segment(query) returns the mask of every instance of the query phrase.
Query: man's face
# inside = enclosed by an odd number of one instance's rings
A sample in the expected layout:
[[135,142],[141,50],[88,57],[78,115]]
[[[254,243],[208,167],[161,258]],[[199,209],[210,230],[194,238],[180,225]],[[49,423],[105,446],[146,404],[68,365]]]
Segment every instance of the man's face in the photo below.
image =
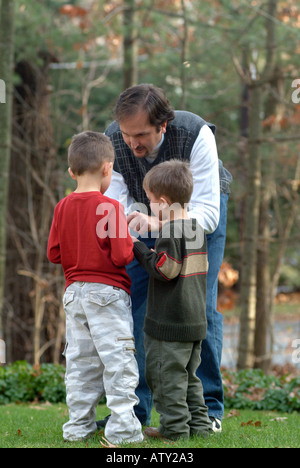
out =
[[162,125],[158,131],[156,127],[150,124],[147,113],[145,111],[141,111],[136,114],[125,119],[119,122],[124,141],[131,149],[136,157],[143,158],[151,154],[162,138],[162,134],[166,132],[167,122]]

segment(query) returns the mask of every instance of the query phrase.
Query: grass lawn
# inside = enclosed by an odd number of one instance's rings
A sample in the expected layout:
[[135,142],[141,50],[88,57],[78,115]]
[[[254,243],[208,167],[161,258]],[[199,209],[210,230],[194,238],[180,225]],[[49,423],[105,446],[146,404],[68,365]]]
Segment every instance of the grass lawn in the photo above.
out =
[[[300,448],[300,425],[299,413],[288,414],[265,411],[250,411],[246,410],[238,411],[234,410],[225,414],[222,433],[213,435],[209,439],[193,438],[184,441],[172,442],[147,440],[142,444],[130,444],[127,448],[158,448],[175,450],[185,448]],[[102,448],[100,441],[103,441],[101,433],[97,433],[87,441],[76,443],[63,442],[62,433],[62,426],[68,419],[67,407],[62,404],[36,404],[11,404],[4,406],[0,406],[0,448]],[[98,407],[98,419],[102,418],[108,414],[107,408],[103,405]],[[152,426],[158,426],[158,415],[153,411]]]

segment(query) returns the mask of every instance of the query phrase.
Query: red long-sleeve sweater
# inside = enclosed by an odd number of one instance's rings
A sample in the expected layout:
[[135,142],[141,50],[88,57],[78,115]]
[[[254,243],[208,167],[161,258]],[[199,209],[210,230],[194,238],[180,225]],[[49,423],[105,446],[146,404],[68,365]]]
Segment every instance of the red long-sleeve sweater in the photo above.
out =
[[62,264],[66,281],[66,288],[72,283],[76,281],[103,283],[121,288],[130,293],[131,280],[126,272],[125,266],[131,262],[134,258],[132,241],[128,232],[127,221],[122,206],[116,201],[94,191],[95,192],[73,193],[60,201],[56,207],[50,233],[47,252],[48,258],[52,263]]

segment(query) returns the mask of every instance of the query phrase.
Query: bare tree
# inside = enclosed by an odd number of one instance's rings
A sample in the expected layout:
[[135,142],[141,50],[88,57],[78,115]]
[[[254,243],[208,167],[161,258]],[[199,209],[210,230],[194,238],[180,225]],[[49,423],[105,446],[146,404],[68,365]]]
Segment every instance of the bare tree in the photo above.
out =
[[0,21],[0,78],[5,84],[6,98],[4,103],[0,103],[1,112],[0,113],[0,339],[3,338],[3,334],[2,313],[4,297],[5,270],[6,256],[6,224],[7,204],[11,147],[12,99],[13,54],[14,46],[14,0],[1,0]]
[[243,245],[241,291],[241,315],[239,345],[238,368],[253,368],[255,361],[255,338],[257,293],[257,252],[261,195],[261,184],[262,180],[261,165],[261,141],[262,125],[261,118],[263,91],[265,86],[270,80],[274,73],[276,62],[276,45],[275,41],[276,25],[275,20],[278,0],[269,0],[266,15],[266,57],[264,69],[261,74],[253,64],[247,76],[242,72],[243,77],[247,82],[250,93],[249,124],[248,154],[247,193],[245,209],[245,219]]
[[[8,356],[25,359],[38,364],[43,354],[56,343],[56,332],[60,323],[53,315],[53,307],[54,297],[61,297],[63,281],[57,270],[48,261],[46,256],[47,244],[53,211],[57,201],[55,194],[58,187],[56,149],[53,139],[53,132],[49,108],[48,67],[53,58],[51,54],[43,53],[44,66],[39,67],[25,60],[18,63],[15,68],[21,79],[21,83],[15,89],[13,132],[13,148],[11,160],[9,206],[8,255],[10,260],[7,264],[6,287],[6,299],[13,313],[13,321],[5,319],[6,334],[10,337],[9,341],[14,349],[8,349]],[[48,323],[49,313],[55,326],[55,330],[49,328]],[[55,314],[58,319],[59,309],[56,303]]]
[[127,88],[137,84],[138,77],[137,54],[137,35],[135,21],[135,15],[136,11],[135,0],[124,0],[123,24],[124,24],[123,52],[124,61],[123,66],[123,89],[127,89]]

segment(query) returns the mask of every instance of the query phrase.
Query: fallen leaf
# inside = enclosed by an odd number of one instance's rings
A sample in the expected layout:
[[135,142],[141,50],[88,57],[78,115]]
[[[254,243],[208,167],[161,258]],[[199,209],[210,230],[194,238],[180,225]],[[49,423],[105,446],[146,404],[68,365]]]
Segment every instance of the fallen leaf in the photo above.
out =
[[100,445],[101,443],[102,447],[107,448],[118,448],[118,446],[116,445],[111,444],[105,437],[101,438],[104,440],[105,444],[101,441],[103,440],[100,440]]
[[236,410],[237,409],[234,409],[230,410],[226,417],[228,418],[240,416],[240,411]]
[[241,427],[248,426],[252,425],[253,421],[254,420],[251,420],[245,423],[243,421],[241,424]]
[[276,417],[276,418],[269,420],[271,421],[284,422],[289,418],[285,417]]
[[254,421],[252,420],[251,420],[246,423],[242,422],[241,425],[241,427],[248,426],[262,427],[261,426],[261,421],[252,422]]

